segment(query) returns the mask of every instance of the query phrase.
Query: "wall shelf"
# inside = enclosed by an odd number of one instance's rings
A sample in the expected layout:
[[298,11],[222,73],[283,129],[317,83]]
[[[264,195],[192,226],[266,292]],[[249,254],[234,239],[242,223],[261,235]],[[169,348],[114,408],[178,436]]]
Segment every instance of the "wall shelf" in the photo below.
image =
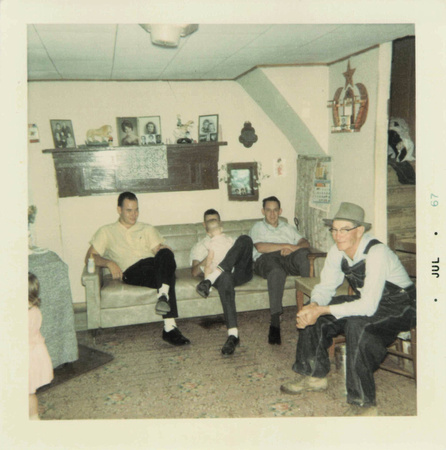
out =
[[[218,189],[218,163],[220,146],[225,146],[228,142],[202,142],[189,144],[167,144],[167,178],[146,178],[139,169],[150,162],[146,160],[146,156],[152,147],[134,146],[130,147],[95,147],[60,149],[44,149],[43,153],[52,155],[56,172],[58,187],[59,197],[87,196],[121,192],[127,190],[138,192],[163,192],[184,191]],[[152,148],[162,148],[161,144]]]

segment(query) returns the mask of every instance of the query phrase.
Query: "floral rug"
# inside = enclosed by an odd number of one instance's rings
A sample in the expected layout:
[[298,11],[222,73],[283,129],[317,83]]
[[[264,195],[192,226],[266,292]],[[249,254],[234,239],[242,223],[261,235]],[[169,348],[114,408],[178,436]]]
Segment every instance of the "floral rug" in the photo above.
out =
[[[272,346],[267,343],[269,323],[269,310],[239,313],[240,345],[232,356],[222,356],[220,349],[226,339],[226,329],[220,316],[209,318],[177,320],[178,325],[183,334],[191,340],[191,345],[184,347],[173,347],[161,339],[162,322],[101,330],[94,339],[88,331],[78,332],[79,343],[114,356],[113,360],[98,368],[38,394],[42,420],[178,418],[261,418],[284,417],[330,417],[343,416],[347,409],[343,378],[333,365],[328,378],[329,386],[327,391],[305,393],[294,396],[284,394],[279,389],[281,384],[295,376],[292,370],[298,333],[295,327],[295,307],[287,307],[282,317],[282,346]],[[417,414],[415,381],[383,370],[378,370],[375,375],[379,416],[411,416]]]

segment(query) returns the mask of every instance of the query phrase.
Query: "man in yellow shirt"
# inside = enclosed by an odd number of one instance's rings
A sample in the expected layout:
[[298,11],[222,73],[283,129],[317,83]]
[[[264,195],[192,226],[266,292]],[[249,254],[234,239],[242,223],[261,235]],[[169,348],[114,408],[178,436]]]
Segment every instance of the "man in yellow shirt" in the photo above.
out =
[[176,264],[172,250],[164,244],[164,239],[154,226],[137,222],[139,212],[137,196],[130,192],[124,192],[119,195],[117,210],[120,218],[117,222],[101,227],[95,234],[90,242],[90,247],[86,256],[86,262],[92,255],[97,266],[107,268],[114,279],[119,279],[128,284],[158,289],[158,300],[156,306],[156,313],[163,316],[164,322],[163,339],[173,345],[185,345],[190,343],[189,339],[183,336],[176,325],[175,319],[178,315],[175,291],[175,276]]

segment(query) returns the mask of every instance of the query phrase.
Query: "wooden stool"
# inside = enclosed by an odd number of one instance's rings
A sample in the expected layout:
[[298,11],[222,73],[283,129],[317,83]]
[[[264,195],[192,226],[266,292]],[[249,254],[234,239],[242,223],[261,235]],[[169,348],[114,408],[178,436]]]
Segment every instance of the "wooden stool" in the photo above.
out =
[[[296,279],[295,283],[296,289],[296,295],[297,311],[299,311],[303,308],[304,304],[304,296],[310,298],[312,290],[316,285],[320,283],[320,277],[304,277]],[[338,287],[335,296],[343,295],[351,295],[350,287],[347,280],[344,280],[343,284]],[[330,359],[333,360],[334,356],[335,344],[345,343],[345,337],[342,335],[333,338],[333,345],[328,350]]]

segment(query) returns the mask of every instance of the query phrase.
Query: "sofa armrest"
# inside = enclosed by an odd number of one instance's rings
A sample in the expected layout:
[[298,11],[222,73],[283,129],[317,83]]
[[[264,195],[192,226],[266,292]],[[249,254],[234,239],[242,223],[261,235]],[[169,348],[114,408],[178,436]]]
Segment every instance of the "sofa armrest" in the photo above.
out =
[[96,267],[94,273],[88,273],[86,265],[82,274],[82,283],[85,288],[85,294],[87,310],[87,329],[95,329],[100,328],[100,306],[101,296],[100,291],[103,283],[102,276],[102,268]]
[[307,256],[309,260],[310,264],[310,271],[309,275],[310,277],[314,277],[315,276],[315,272],[314,263],[316,258],[322,257],[326,257],[327,253],[319,250],[313,247],[310,247],[310,251]]

